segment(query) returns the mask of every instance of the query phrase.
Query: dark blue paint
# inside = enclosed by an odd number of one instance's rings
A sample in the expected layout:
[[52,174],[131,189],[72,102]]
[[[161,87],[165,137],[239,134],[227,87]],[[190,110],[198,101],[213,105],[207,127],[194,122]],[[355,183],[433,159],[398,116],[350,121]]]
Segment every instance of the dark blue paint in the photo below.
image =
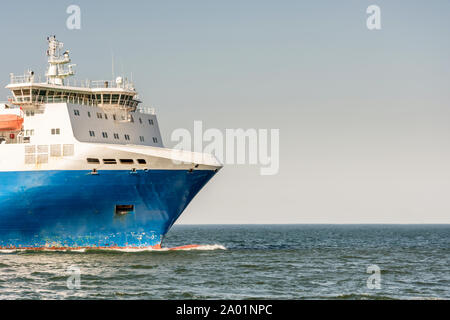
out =
[[[184,170],[150,170],[133,173],[129,171],[99,171],[98,175],[93,175],[88,171],[46,171],[0,172],[0,248],[21,247],[39,248],[46,247],[146,247],[160,245],[163,237],[193,198],[216,172],[200,170],[191,172]],[[134,205],[134,212],[121,216],[115,214],[115,205]]]

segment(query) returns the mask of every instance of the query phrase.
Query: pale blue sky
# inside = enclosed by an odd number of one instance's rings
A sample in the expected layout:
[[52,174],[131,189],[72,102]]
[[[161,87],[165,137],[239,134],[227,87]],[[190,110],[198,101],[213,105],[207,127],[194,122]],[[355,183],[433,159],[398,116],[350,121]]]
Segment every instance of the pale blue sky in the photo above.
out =
[[[7,84],[10,72],[21,73],[29,67],[42,74],[46,65],[46,37],[54,33],[71,51],[78,79],[111,79],[111,55],[114,51],[116,73],[132,74],[146,105],[156,106],[166,146],[171,146],[170,133],[177,128],[192,128],[194,120],[203,120],[205,128],[280,128],[280,173],[275,176],[260,176],[258,166],[226,166],[194,200],[179,222],[188,223],[450,223],[450,54],[450,1],[442,1],[175,1],[41,1],[2,2],[0,13],[0,31],[3,46],[0,52],[0,78],[3,86]],[[80,5],[82,12],[82,30],[73,31],[66,29],[66,7],[71,4]],[[366,9],[371,3],[381,6],[382,31],[369,31],[366,27]],[[2,88],[0,92],[5,99],[8,92]]]

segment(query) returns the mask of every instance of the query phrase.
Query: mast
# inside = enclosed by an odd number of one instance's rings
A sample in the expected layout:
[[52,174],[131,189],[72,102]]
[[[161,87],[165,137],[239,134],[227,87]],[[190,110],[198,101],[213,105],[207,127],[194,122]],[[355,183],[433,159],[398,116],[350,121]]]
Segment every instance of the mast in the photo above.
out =
[[[68,49],[61,54],[64,46],[62,42],[57,41],[55,36],[51,36],[47,38],[49,46],[47,51],[48,61],[48,67],[46,75],[48,84],[59,85],[64,85],[64,79],[75,74],[73,68],[75,64],[68,64],[71,62]],[[65,67],[68,63],[67,70]]]

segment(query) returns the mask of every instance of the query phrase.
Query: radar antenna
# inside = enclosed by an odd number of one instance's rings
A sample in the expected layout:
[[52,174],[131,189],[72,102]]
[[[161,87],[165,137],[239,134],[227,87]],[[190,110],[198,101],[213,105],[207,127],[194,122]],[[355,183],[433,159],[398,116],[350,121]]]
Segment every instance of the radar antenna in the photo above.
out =
[[[49,46],[47,51],[48,61],[49,65],[46,74],[48,84],[60,85],[64,85],[64,79],[75,74],[73,67],[77,65],[68,63],[72,62],[69,56],[70,51],[66,50],[61,54],[64,44],[55,39],[57,38],[54,35],[47,38]],[[65,64],[69,64],[66,69],[65,68]]]

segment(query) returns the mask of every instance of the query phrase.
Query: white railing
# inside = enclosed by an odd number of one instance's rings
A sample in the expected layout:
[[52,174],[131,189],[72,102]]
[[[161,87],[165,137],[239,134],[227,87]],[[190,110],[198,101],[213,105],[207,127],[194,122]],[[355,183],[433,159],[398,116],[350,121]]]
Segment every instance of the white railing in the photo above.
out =
[[124,79],[122,83],[117,83],[116,81],[104,80],[96,80],[90,82],[90,88],[119,88],[129,90],[134,90],[134,84]]
[[[137,103],[134,101],[128,101],[125,105],[116,103],[112,103],[104,104],[100,103],[97,99],[90,99],[85,97],[79,96],[63,96],[59,95],[45,96],[36,95],[31,97],[29,96],[16,96],[18,97],[10,96],[8,98],[8,104],[12,104],[24,106],[27,105],[37,105],[49,103],[67,103],[83,105],[90,106],[97,106],[109,110],[114,110],[135,111],[137,107]],[[144,111],[141,113],[155,114],[155,110],[152,108],[147,108],[143,107]]]
[[[134,91],[134,84],[126,79],[120,83],[116,83],[116,81],[106,80],[97,80],[93,81],[86,79],[87,80],[65,79],[64,82],[64,86],[70,87],[85,88],[116,88]],[[30,83],[47,84],[47,82],[42,82],[40,76],[33,75],[31,73],[23,75],[17,76],[13,74],[10,74],[10,84],[25,84]]]
[[37,82],[37,83],[41,82],[41,80],[40,76],[30,75],[32,74],[27,74],[19,76],[14,76],[16,75],[12,74],[10,76],[10,84],[18,84],[33,83]]

